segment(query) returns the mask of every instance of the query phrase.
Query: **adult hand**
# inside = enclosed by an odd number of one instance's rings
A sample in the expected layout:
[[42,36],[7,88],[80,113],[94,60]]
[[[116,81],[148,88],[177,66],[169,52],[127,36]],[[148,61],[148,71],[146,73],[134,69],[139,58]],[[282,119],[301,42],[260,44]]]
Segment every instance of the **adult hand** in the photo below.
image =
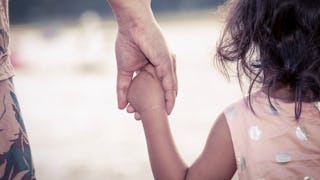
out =
[[[134,72],[141,70],[147,63],[151,63],[155,67],[158,78],[161,80],[162,86],[165,93],[166,110],[169,115],[171,113],[175,102],[175,98],[177,94],[177,82],[175,66],[175,57],[171,54],[158,24],[154,18],[152,11],[149,4],[144,4],[145,0],[135,0],[125,1],[125,7],[119,6],[112,6],[112,1],[109,0],[117,19],[119,29],[116,41],[116,48],[117,68],[118,72],[117,79],[117,85],[118,105],[120,109],[124,109],[128,105],[127,97],[128,89],[132,80]],[[127,108],[128,112],[134,112],[134,107],[130,106]],[[121,0],[115,1],[115,3],[121,3]],[[137,114],[135,119],[139,119],[139,114]],[[135,2],[132,6],[130,6],[130,2]]]

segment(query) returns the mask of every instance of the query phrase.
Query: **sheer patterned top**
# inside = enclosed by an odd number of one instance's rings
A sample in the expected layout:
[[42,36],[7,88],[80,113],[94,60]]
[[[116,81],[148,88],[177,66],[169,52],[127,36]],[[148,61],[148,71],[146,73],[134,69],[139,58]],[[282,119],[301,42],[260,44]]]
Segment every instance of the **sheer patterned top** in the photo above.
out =
[[251,102],[254,112],[252,112],[248,104],[248,98],[245,98],[229,106],[224,112],[230,130],[237,162],[239,179],[254,179],[258,180],[279,179],[310,180],[320,179],[320,111],[319,103],[303,103],[302,112],[299,122],[295,119],[294,112],[295,107],[293,103],[271,98],[271,106],[266,94],[260,91],[251,95]]

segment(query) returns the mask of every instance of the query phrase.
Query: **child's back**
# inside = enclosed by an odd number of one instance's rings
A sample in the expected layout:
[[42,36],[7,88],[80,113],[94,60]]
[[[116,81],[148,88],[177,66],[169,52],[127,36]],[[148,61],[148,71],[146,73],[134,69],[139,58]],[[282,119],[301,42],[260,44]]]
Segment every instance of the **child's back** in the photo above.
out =
[[[237,64],[237,75],[241,84],[244,79],[249,80],[248,98],[232,105],[225,110],[225,116],[230,130],[240,178],[249,179],[320,179],[320,111],[315,105],[320,99],[320,2],[312,0],[233,0],[227,26],[218,47],[217,61],[223,71],[228,75],[227,68],[229,62]],[[252,89],[257,87],[262,89],[256,93],[251,94]]]
[[237,162],[239,177],[245,179],[314,179],[320,179],[320,113],[315,103],[304,103],[302,112],[299,121],[296,121],[294,114],[294,103],[286,102],[279,99],[275,99],[271,98],[272,106],[270,104],[267,96],[264,92],[260,91],[251,95],[251,104],[254,109],[254,113],[251,109],[247,99],[242,100],[229,106],[225,111],[225,117],[226,117],[232,138],[234,150]]

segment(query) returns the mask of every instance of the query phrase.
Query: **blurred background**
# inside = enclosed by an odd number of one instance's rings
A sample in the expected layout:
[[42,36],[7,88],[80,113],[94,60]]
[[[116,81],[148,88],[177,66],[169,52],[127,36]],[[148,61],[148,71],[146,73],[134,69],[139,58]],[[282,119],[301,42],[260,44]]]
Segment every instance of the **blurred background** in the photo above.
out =
[[[18,97],[19,97],[32,148],[37,178],[47,180],[80,180],[84,179],[103,180],[145,180],[152,179],[144,136],[141,123],[134,120],[131,115],[117,109],[116,94],[116,67],[114,49],[117,27],[106,0],[98,0],[94,1],[76,0],[61,1],[53,0],[10,0],[11,42],[11,58],[16,70],[15,84]],[[174,136],[181,154],[190,165],[202,151],[209,131],[215,119],[227,105],[241,97],[241,93],[236,82],[228,83],[214,68],[212,63],[215,51],[215,45],[222,30],[223,21],[221,6],[224,0],[152,0],[152,5],[160,25],[170,47],[177,56],[177,60],[179,84],[179,93],[175,109],[170,119]]]

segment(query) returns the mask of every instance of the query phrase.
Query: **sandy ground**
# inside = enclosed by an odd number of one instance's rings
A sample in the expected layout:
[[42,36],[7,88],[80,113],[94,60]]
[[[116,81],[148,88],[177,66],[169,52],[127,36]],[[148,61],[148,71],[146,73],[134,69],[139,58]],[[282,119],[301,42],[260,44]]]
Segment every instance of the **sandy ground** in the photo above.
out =
[[[15,82],[30,140],[38,179],[51,180],[85,180],[89,179],[100,180],[144,180],[152,179],[141,123],[134,120],[132,116],[117,109],[115,86],[116,82],[116,70],[114,50],[114,43],[116,35],[116,24],[111,20],[102,20],[93,13],[88,13],[77,23],[72,24],[54,23],[12,26],[12,48],[13,58],[23,66],[17,69]],[[197,157],[201,153],[209,131],[216,118],[228,104],[241,97],[241,93],[237,84],[226,82],[213,66],[212,60],[215,49],[215,45],[222,27],[217,14],[211,11],[174,15],[160,15],[159,20],[168,43],[177,56],[179,84],[179,94],[174,112],[170,118],[170,122],[177,145],[182,155],[188,163],[192,163]]]

